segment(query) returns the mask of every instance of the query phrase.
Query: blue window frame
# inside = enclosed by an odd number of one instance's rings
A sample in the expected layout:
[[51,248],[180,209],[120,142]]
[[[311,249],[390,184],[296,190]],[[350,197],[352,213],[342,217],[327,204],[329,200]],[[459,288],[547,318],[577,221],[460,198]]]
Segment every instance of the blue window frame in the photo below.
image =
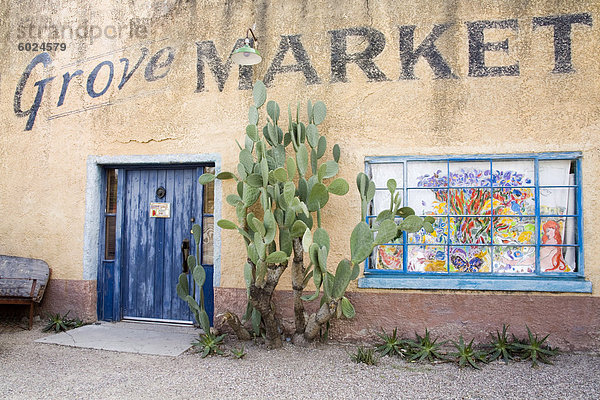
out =
[[397,181],[396,192],[402,197],[402,205],[412,207],[417,215],[434,217],[433,232],[406,233],[394,242],[378,246],[365,264],[364,277],[359,280],[359,287],[370,288],[457,289],[574,292],[591,292],[591,283],[584,278],[583,236],[581,190],[581,152],[502,155],[412,157],[366,157],[366,172],[376,184],[376,192],[366,221],[376,229],[376,214],[389,207],[391,194],[386,183],[391,177]]
[[[214,263],[213,256],[214,216],[214,182],[210,182],[204,186],[203,193],[203,197],[202,220],[200,224],[203,232],[202,238],[203,242],[200,244],[201,250],[201,264],[205,267],[212,267]],[[204,167],[203,173],[215,173],[215,166]]]
[[114,262],[116,250],[116,227],[117,205],[118,169],[106,169],[106,196],[104,200],[104,232],[104,253],[101,259],[106,262]]

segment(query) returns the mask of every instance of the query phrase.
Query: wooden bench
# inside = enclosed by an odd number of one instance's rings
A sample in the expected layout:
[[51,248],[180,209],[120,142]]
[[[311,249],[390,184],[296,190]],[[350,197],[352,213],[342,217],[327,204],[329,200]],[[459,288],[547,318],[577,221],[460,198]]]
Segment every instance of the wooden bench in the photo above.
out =
[[0,255],[0,304],[18,304],[29,305],[29,329],[32,330],[34,303],[40,303],[49,279],[50,273],[50,269],[47,263],[43,260],[10,256]]

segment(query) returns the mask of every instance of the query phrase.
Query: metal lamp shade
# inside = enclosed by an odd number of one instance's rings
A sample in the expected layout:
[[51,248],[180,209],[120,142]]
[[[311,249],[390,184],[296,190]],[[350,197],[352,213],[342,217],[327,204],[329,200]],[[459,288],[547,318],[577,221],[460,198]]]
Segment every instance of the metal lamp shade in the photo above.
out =
[[232,61],[237,64],[242,65],[253,65],[261,62],[262,58],[258,51],[248,45],[246,45],[234,51],[231,57]]

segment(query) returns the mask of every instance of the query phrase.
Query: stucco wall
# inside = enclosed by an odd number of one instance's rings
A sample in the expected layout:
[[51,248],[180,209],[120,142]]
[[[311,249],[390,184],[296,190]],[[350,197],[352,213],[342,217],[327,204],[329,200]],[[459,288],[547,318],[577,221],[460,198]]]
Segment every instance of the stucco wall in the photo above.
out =
[[[252,78],[270,82],[269,96],[283,107],[310,99],[325,101],[329,111],[323,127],[330,144],[338,142],[342,149],[341,176],[353,183],[356,173],[363,170],[365,155],[459,154],[582,151],[586,276],[593,284],[593,296],[600,295],[600,267],[594,253],[600,248],[598,192],[600,113],[600,68],[597,55],[600,50],[600,4],[596,1],[378,1],[374,2],[334,1],[165,1],[149,7],[150,2],[85,2],[63,1],[2,1],[0,24],[0,117],[3,129],[0,135],[0,253],[45,259],[53,269],[54,279],[83,280],[86,162],[88,155],[106,156],[205,153],[221,154],[223,169],[233,170],[238,163],[233,141],[243,139],[251,91],[238,88],[248,83],[238,79],[238,67],[224,64],[237,39],[254,23],[264,61],[252,68]],[[503,21],[497,29],[486,29],[485,42],[508,41],[508,51],[485,51],[486,66],[519,66],[517,75],[513,69],[500,75],[474,76],[468,31],[475,21]],[[414,66],[414,77],[403,70],[399,53],[401,30],[414,25],[415,48],[441,24],[448,24],[433,42],[445,62],[433,68],[422,56]],[[353,190],[346,196],[332,200],[323,215],[334,242],[333,261],[348,253],[348,239],[354,223],[335,222],[338,216],[359,215],[358,197]],[[222,233],[220,287],[243,287],[241,239],[229,230]],[[571,71],[565,70],[565,53],[561,53],[557,73],[553,37],[556,25],[534,27],[534,17],[558,17],[569,27]],[[66,51],[50,51],[46,70],[38,63],[20,92],[18,86],[28,65],[41,51],[19,51],[18,44],[48,41],[66,44]],[[349,61],[345,75],[339,69],[339,55],[366,52],[373,61],[363,69]],[[41,86],[45,88],[36,118],[18,113],[30,108]],[[223,217],[234,219],[234,211],[223,200]],[[83,73],[73,76],[60,103],[64,82],[79,69]],[[208,63],[212,43],[220,60]],[[109,80],[110,64],[115,72],[105,93],[100,94]],[[234,192],[233,185],[225,182],[222,193]],[[34,82],[51,77],[55,79],[35,87]],[[282,60],[277,57],[289,45]],[[339,47],[346,36],[346,48]]]

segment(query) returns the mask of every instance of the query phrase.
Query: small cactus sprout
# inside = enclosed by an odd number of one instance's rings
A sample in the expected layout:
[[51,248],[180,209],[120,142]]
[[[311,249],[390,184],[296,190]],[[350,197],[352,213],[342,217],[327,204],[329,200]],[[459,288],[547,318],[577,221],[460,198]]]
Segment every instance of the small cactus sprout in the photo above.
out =
[[350,359],[356,363],[363,363],[369,365],[377,365],[378,361],[373,348],[366,348],[362,346],[358,346],[356,352],[350,354]]
[[232,355],[237,359],[241,359],[245,357],[246,355],[245,347],[242,344],[241,348],[233,348],[230,350]]
[[204,358],[210,355],[224,355],[224,353],[221,349],[221,345],[223,344],[223,340],[226,335],[224,334],[217,336],[210,332],[199,334],[199,339],[195,342],[192,343],[192,345],[200,349],[201,353],[201,357]]

